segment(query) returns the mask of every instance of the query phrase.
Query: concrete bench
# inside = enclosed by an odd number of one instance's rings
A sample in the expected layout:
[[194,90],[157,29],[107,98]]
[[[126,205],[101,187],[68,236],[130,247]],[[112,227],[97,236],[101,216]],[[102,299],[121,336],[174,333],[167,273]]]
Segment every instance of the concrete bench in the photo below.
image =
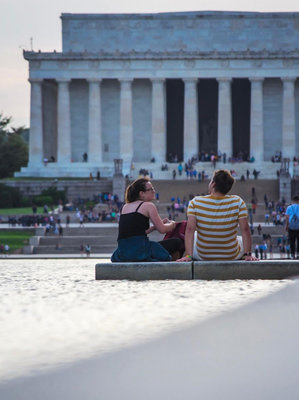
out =
[[96,273],[95,280],[121,280],[125,279],[130,280],[163,280],[167,279],[176,280],[191,280],[193,275],[192,270],[192,262],[181,263],[173,262],[132,262],[128,263],[100,263],[96,264]]
[[261,260],[257,262],[235,261],[209,261],[199,262],[197,261],[193,262],[193,279],[210,280],[256,279],[284,279],[293,276],[299,275],[299,260]]
[[213,261],[177,263],[178,262],[148,262],[114,263],[98,263],[95,267],[95,279],[98,280],[162,280],[168,279],[173,280],[190,280],[194,279],[205,280],[223,280],[246,279],[283,279],[295,276],[299,276],[299,260],[262,260],[257,262],[235,261]]

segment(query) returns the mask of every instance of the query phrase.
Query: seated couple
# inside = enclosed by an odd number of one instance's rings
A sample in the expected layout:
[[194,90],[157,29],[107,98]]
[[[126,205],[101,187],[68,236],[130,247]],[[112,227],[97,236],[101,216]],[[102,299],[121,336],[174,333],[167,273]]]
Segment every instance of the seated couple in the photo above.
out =
[[[162,234],[171,231],[175,228],[176,223],[167,219],[161,220],[153,201],[155,196],[155,192],[151,182],[145,179],[138,179],[127,188],[126,195],[126,203],[121,211],[119,227],[118,247],[111,257],[112,262],[139,261],[168,261],[175,260],[179,261],[204,260],[231,260],[244,259],[248,261],[258,260],[251,255],[251,236],[248,222],[246,205],[238,195],[227,195],[235,180],[228,171],[224,170],[217,170],[209,184],[209,196],[197,196],[189,203],[187,215],[188,219],[185,235],[185,257],[182,257],[184,246],[179,238],[173,238],[156,243],[149,240],[146,235],[156,229]],[[242,237],[237,236],[237,229],[239,223]],[[149,219],[154,224],[149,228]]]

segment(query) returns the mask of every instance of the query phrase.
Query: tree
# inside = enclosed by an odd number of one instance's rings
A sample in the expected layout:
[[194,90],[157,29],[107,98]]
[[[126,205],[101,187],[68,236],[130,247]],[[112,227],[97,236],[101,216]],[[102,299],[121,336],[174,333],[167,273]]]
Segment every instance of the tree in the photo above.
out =
[[20,170],[21,166],[26,166],[28,161],[28,146],[22,137],[25,127],[13,128],[8,127],[11,121],[11,117],[5,117],[0,113],[0,178],[4,178],[13,176],[14,172]]

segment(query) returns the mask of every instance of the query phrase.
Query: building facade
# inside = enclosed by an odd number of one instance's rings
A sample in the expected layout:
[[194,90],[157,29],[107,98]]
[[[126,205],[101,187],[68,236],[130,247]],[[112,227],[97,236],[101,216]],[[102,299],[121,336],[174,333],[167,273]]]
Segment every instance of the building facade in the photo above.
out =
[[[30,149],[28,166],[22,169],[18,176],[82,176],[99,171],[104,176],[112,176],[114,159],[123,159],[125,173],[132,163],[148,163],[153,157],[159,164],[175,158],[185,162],[193,156],[214,152],[226,153],[227,159],[233,157],[254,158],[257,166],[266,165],[275,153],[281,151],[283,157],[292,158],[299,153],[299,59],[299,13],[188,12],[180,13],[138,14],[62,14],[62,52],[24,52],[24,57],[29,63],[29,81],[31,86]],[[43,160],[52,158],[53,162],[44,165]]]

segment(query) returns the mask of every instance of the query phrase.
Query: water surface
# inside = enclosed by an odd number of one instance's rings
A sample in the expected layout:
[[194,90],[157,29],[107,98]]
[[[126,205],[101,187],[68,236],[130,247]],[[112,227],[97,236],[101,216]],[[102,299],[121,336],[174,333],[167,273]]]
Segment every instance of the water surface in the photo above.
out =
[[291,280],[271,281],[252,280],[248,281],[148,281],[142,282],[120,281],[95,281],[95,260],[88,259],[60,260],[18,260],[0,259],[0,379],[9,379],[39,371],[69,362],[140,343],[217,315],[272,293],[291,283]]

